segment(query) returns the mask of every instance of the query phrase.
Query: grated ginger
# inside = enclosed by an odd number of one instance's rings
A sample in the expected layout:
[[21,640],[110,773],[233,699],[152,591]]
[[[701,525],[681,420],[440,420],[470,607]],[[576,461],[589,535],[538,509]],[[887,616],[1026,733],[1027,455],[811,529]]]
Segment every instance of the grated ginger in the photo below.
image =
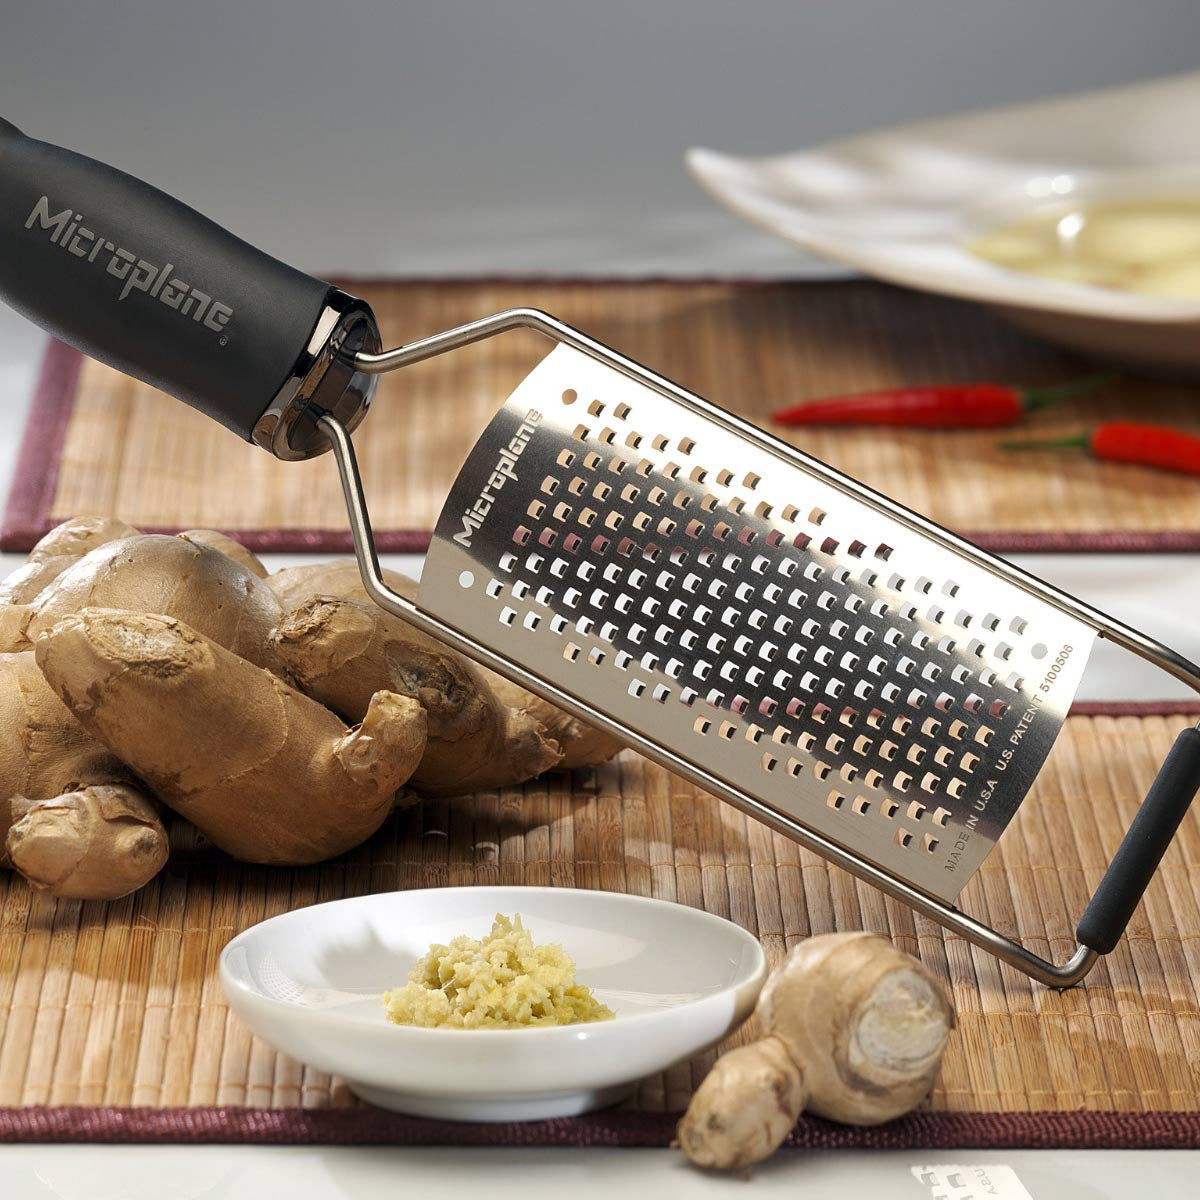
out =
[[490,934],[481,940],[459,935],[448,946],[435,943],[413,967],[407,984],[383,994],[387,1017],[394,1023],[432,1028],[507,1028],[584,1023],[612,1019],[615,1013],[595,998],[590,989],[575,982],[575,961],[558,945],[535,946],[519,915],[510,918],[497,913]]

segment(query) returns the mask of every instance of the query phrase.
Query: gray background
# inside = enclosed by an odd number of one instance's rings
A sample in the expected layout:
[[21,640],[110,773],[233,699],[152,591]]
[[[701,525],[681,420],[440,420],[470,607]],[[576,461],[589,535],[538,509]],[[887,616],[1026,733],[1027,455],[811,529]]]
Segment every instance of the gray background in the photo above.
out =
[[1198,0],[934,0],[447,0],[420,3],[377,0],[213,0],[184,4],[174,0],[0,0],[0,113],[32,135],[60,141],[142,175],[275,252],[315,271],[395,273],[731,271],[776,273],[804,269],[799,253],[739,224],[699,192],[683,171],[680,154],[692,143],[746,153],[786,150],[896,122],[1153,76],[1195,66],[1200,45]]

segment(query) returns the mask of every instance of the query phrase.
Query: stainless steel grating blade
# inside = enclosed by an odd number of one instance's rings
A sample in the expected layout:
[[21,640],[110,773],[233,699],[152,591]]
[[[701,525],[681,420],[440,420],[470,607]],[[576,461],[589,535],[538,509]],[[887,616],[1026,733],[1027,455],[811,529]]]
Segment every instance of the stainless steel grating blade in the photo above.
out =
[[789,460],[763,453],[737,433],[569,346],[560,345],[519,385],[478,441],[448,496],[426,561],[418,603],[469,637],[730,785],[942,900],[954,899],[1013,817],[1054,741],[1082,674],[1095,634],[1090,627]]

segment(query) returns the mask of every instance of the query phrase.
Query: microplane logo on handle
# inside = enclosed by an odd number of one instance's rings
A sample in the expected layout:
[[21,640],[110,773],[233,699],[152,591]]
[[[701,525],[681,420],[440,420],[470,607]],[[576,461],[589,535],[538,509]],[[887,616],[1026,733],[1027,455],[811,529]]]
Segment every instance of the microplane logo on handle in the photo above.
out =
[[462,528],[452,539],[463,547],[469,547],[474,534],[482,525],[495,502],[497,494],[509,480],[516,481],[515,466],[533,434],[542,415],[537,409],[530,409],[505,448],[501,450],[494,468],[473,504],[463,511]]
[[67,252],[90,263],[105,264],[106,273],[125,283],[117,299],[124,302],[133,292],[141,293],[218,333],[224,333],[234,314],[233,309],[172,274],[176,265],[169,262],[161,267],[114,243],[83,225],[84,216],[67,207],[52,215],[49,197],[41,196],[25,222],[26,229],[37,227],[50,233],[50,241]]

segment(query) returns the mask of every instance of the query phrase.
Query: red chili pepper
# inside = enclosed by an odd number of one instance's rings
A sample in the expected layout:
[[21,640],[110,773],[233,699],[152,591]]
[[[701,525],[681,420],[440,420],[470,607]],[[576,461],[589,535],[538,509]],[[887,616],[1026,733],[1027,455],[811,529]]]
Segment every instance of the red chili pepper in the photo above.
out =
[[1092,390],[1112,380],[1114,374],[1109,372],[1054,387],[1021,388],[985,383],[904,388],[824,398],[776,411],[772,417],[777,423],[794,426],[821,425],[871,425],[945,429],[954,428],[989,428],[1015,424],[1027,413],[1055,403],[1069,396]]
[[1130,422],[1107,422],[1090,432],[1064,438],[1044,440],[1013,440],[1000,443],[1003,449],[1081,448],[1089,450],[1098,459],[1145,465],[1187,474],[1200,476],[1200,436],[1167,427]]

